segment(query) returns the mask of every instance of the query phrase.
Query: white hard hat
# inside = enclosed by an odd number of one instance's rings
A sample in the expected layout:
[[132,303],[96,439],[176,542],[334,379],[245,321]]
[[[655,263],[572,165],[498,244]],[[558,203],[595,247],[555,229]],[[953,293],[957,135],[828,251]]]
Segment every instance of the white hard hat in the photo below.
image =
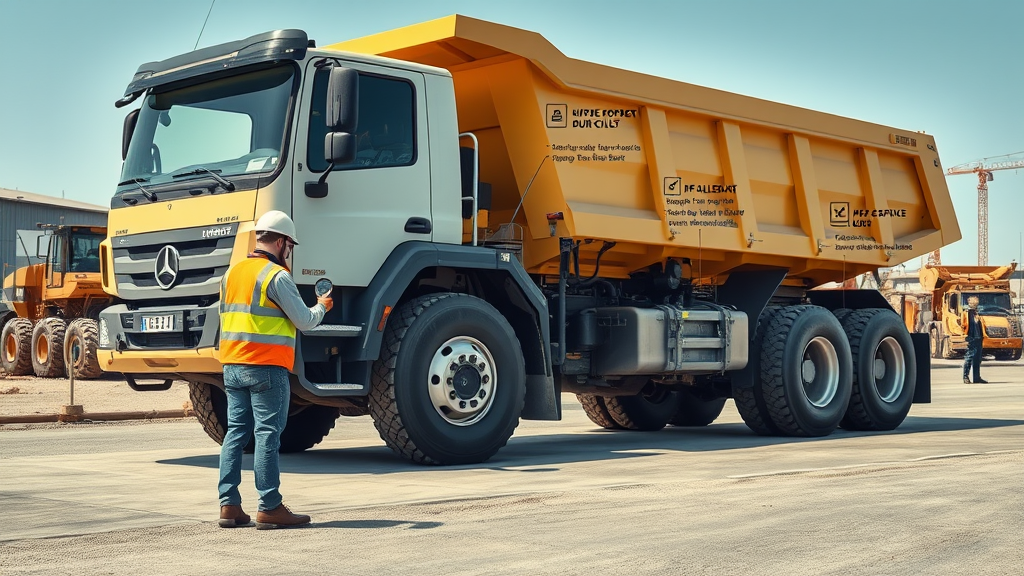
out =
[[295,225],[291,218],[283,212],[278,210],[271,210],[260,217],[257,222],[255,228],[255,232],[272,232],[280,234],[290,239],[294,244],[299,245],[296,235],[296,230]]

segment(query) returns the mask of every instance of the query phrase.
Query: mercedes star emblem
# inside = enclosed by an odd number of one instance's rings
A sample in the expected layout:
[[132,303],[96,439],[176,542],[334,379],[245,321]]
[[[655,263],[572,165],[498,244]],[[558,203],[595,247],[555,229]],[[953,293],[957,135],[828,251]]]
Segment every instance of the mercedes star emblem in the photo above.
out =
[[157,254],[155,265],[155,277],[158,284],[162,289],[167,290],[173,286],[178,276],[180,254],[173,245],[165,245]]

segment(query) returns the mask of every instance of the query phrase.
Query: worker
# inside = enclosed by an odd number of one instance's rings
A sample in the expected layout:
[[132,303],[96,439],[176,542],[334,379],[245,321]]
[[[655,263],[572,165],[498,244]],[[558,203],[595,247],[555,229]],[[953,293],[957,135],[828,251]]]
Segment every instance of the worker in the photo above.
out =
[[977,312],[979,300],[977,296],[972,296],[967,299],[968,307],[961,319],[962,326],[966,334],[968,348],[964,358],[963,371],[964,383],[972,383],[967,374],[972,371],[973,383],[988,383],[980,377],[980,369],[983,352],[982,350],[983,334],[981,322]]
[[260,217],[255,226],[256,246],[248,258],[232,266],[225,275],[221,285],[220,322],[220,359],[223,364],[224,383],[227,400],[228,427],[221,448],[219,472],[220,527],[249,526],[251,519],[242,509],[239,491],[243,449],[255,433],[254,469],[256,490],[259,496],[256,529],[269,529],[309,524],[310,516],[293,513],[284,505],[280,491],[279,447],[281,434],[287,422],[290,395],[289,372],[294,363],[296,330],[307,330],[318,325],[334,304],[330,296],[321,296],[312,308],[306,308],[286,264],[297,242],[294,222],[282,211],[270,211]]

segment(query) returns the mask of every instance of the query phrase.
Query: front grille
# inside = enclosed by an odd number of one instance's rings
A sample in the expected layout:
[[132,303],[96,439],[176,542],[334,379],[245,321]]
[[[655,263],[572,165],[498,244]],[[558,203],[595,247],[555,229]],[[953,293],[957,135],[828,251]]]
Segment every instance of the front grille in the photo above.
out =
[[1008,331],[1006,327],[987,327],[986,330],[987,335],[991,338],[1006,338],[1008,335]]
[[[237,224],[233,224],[229,227],[217,227],[215,236],[210,234],[211,226],[112,238],[114,262],[113,267],[117,289],[120,297],[128,301],[176,298],[191,298],[218,295],[220,279],[229,267]],[[155,275],[158,253],[166,246],[173,246],[179,255],[177,276],[169,289],[163,289],[158,283]]]

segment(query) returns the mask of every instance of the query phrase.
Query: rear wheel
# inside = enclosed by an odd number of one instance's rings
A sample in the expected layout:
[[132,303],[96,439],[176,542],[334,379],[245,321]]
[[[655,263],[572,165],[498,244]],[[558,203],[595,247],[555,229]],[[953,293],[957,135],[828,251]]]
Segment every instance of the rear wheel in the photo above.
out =
[[720,398],[705,394],[700,391],[683,388],[678,390],[679,406],[674,416],[670,419],[669,423],[675,426],[707,426],[720,416],[726,402],[727,398]]
[[[73,367],[75,378],[90,379],[99,378],[102,374],[98,357],[98,327],[96,321],[88,318],[80,318],[72,321],[67,328],[65,342],[67,351],[73,353],[65,358],[65,366]],[[77,361],[72,360],[77,357]]]
[[374,363],[370,407],[375,426],[384,442],[400,456],[419,463],[438,464],[464,464],[484,462],[505,445],[518,425],[525,398],[525,366],[520,344],[510,324],[493,306],[478,298],[462,294],[446,293],[421,296],[400,306],[389,318],[380,359]]
[[23,318],[15,318],[6,323],[0,335],[0,365],[6,373],[13,375],[30,375],[33,371],[31,356],[33,326],[30,320]]
[[838,320],[826,309],[816,306],[792,306],[779,309],[769,317],[761,347],[760,369],[761,373],[760,390],[771,421],[782,434],[793,436],[825,436],[832,432],[839,424],[849,404],[852,385],[852,358],[848,340]]
[[863,309],[845,317],[842,324],[850,343],[854,364],[851,402],[841,423],[844,428],[854,430],[892,430],[903,422],[911,407],[916,384],[916,362],[911,338],[900,318],[889,309]]
[[679,393],[657,384],[649,384],[641,393],[634,396],[619,396],[605,398],[605,404],[612,419],[620,426],[625,429],[642,431],[655,431],[664,428],[675,415],[679,405]]
[[931,358],[936,359],[942,358],[941,340],[936,330],[931,330],[929,333],[929,338]]
[[31,358],[34,372],[36,376],[46,378],[61,378],[66,375],[64,360],[64,341],[67,325],[61,318],[51,317],[39,321],[34,328],[32,336],[32,351]]
[[619,429],[623,428],[610,416],[604,397],[592,394],[576,394],[577,398],[580,402],[587,416],[593,423],[606,429]]
[[953,351],[949,337],[943,337],[941,343],[941,357],[944,359],[956,359],[959,355]]

